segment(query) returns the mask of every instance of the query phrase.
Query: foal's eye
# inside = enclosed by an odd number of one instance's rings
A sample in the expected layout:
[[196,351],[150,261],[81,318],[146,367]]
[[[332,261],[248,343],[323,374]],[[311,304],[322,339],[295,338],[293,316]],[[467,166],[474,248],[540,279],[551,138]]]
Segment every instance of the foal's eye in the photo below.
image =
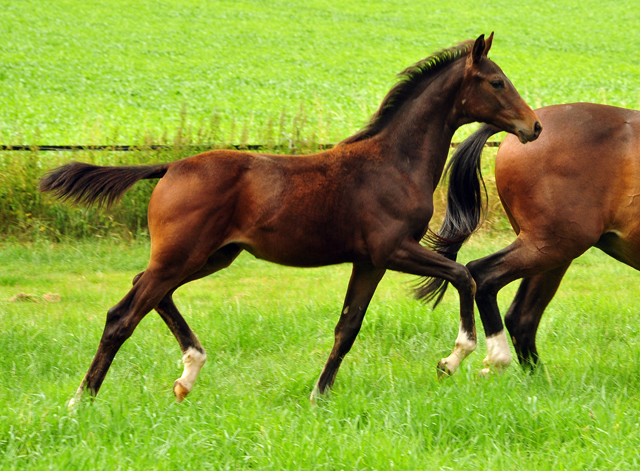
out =
[[497,79],[499,80],[494,80],[490,82],[490,85],[495,89],[503,89],[505,85],[503,80],[501,80]]

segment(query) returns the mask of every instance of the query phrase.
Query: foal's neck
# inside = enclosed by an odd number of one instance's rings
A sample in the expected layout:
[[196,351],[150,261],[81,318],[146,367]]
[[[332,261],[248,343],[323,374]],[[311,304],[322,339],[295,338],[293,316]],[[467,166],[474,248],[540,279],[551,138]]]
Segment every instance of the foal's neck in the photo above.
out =
[[445,165],[454,131],[464,122],[460,115],[461,111],[456,109],[456,100],[462,84],[465,62],[463,58],[455,62],[434,77],[416,92],[416,96],[406,102],[405,109],[398,113],[380,137],[387,141],[391,151],[403,166],[408,166],[408,170],[418,179],[432,184],[434,189],[439,180]]

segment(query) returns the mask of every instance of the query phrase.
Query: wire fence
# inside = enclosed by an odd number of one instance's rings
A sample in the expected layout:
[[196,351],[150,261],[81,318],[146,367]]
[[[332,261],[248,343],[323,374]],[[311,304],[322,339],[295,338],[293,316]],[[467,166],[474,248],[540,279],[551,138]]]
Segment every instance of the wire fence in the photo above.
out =
[[[199,144],[195,145],[0,145],[0,151],[22,151],[55,152],[99,151],[124,152],[128,152],[144,150],[172,150],[181,149],[198,151],[204,151],[212,149],[221,149],[219,144]],[[239,144],[234,145],[224,145],[223,148],[230,149],[255,151],[266,150],[282,150],[284,149],[293,150],[298,147],[294,145]],[[319,144],[314,147],[320,150],[332,149],[336,144]],[[498,147],[501,142],[493,141],[486,142],[484,147]],[[454,148],[461,144],[458,142],[452,142],[450,147]]]

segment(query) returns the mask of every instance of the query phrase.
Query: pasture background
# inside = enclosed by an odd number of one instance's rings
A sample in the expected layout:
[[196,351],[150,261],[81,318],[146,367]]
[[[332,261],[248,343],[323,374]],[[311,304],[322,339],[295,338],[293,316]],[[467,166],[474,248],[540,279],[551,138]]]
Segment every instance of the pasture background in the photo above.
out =
[[[357,2],[61,1],[0,0],[0,144],[136,144],[144,148],[135,154],[0,152],[0,267],[0,468],[320,469],[637,469],[640,425],[638,398],[640,340],[634,313],[640,296],[637,273],[594,251],[576,262],[542,321],[539,344],[547,368],[530,377],[515,367],[503,376],[480,381],[484,342],[453,379],[437,383],[434,364],[451,349],[457,332],[457,300],[453,291],[435,312],[410,299],[406,276],[389,273],[376,294],[360,335],[342,368],[331,399],[311,409],[307,398],[327,356],[349,272],[346,266],[301,270],[278,267],[244,257],[226,271],[184,288],[176,295],[178,304],[207,349],[210,357],[191,396],[182,405],[174,405],[170,386],[181,370],[177,345],[156,315],[149,315],[118,355],[97,400],[69,416],[65,406],[88,367],[102,331],[104,312],[124,295],[134,274],[144,269],[148,254],[144,213],[151,184],[137,186],[112,213],[74,209],[36,194],[36,180],[45,170],[71,159],[110,164],[162,161],[185,157],[184,144],[286,144],[291,152],[311,152],[318,143],[335,143],[361,128],[403,68],[439,49],[496,30],[492,55],[532,107],[581,100],[640,108],[640,69],[638,62],[640,11],[636,2],[561,1],[557,2]],[[505,246],[511,238],[490,188],[490,228],[461,253],[464,262]],[[161,154],[143,147],[161,142],[176,145]],[[35,301],[9,302],[16,293],[35,294]],[[500,297],[503,311],[516,288],[510,285]],[[49,303],[41,298],[49,291],[61,295],[61,302]],[[491,177],[491,152],[484,167]]]
[[409,1],[236,1],[178,0],[174,1],[126,0],[93,1],[59,0],[45,3],[33,0],[3,0],[0,9],[0,86],[0,142],[8,144],[61,144],[78,143],[123,144],[176,138],[176,129],[198,131],[211,142],[264,139],[271,122],[274,127],[284,118],[289,127],[272,139],[314,138],[320,142],[337,142],[358,130],[375,110],[401,70],[435,51],[495,30],[496,36],[491,54],[532,107],[575,101],[607,102],[615,105],[637,107],[640,100],[640,68],[638,62],[640,10],[636,1],[585,1],[531,2],[520,0],[498,0],[490,2]]

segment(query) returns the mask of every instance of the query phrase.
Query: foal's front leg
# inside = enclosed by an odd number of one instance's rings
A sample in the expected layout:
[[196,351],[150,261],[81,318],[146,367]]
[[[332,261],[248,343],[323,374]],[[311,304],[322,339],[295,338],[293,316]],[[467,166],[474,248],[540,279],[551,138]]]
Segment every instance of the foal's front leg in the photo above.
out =
[[361,264],[354,264],[340,319],[335,329],[335,342],[331,353],[310,398],[313,404],[318,397],[325,394],[332,386],[339,368],[344,357],[352,346],[359,331],[369,303],[376,289],[386,270],[377,268],[368,262]]
[[475,350],[477,342],[474,314],[475,283],[470,273],[466,267],[424,247],[414,240],[410,239],[404,241],[390,256],[386,264],[387,269],[427,277],[435,277],[442,278],[448,281],[458,290],[460,299],[460,326],[454,349],[450,355],[439,362],[437,367],[439,376],[453,374],[458,368],[461,362],[471,353]]

